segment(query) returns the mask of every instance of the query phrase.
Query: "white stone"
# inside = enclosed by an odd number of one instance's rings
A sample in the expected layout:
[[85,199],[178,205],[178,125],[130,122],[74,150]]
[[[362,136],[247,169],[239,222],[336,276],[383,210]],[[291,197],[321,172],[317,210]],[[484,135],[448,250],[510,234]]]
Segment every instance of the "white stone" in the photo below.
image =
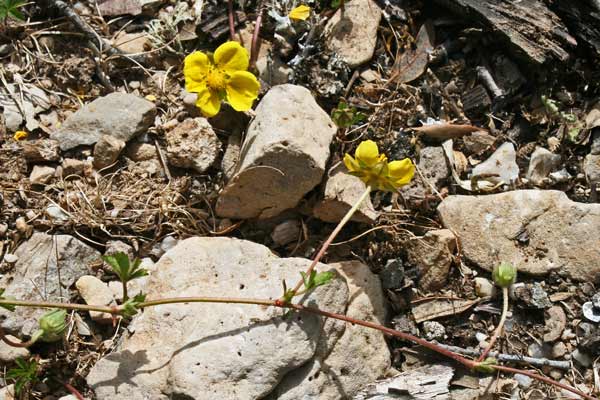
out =
[[476,294],[480,297],[494,297],[496,294],[496,289],[494,284],[489,280],[485,278],[481,277],[476,277],[474,280],[475,290]]
[[273,87],[262,99],[256,110],[256,116],[250,125],[241,151],[241,157],[235,174],[221,193],[216,206],[217,215],[228,218],[266,218],[274,216],[287,209],[295,207],[305,194],[321,182],[330,152],[330,145],[336,132],[336,127],[326,112],[319,107],[307,88],[287,84]]
[[[469,261],[489,271],[497,264],[497,260],[504,260],[518,266],[519,273],[525,273],[541,276],[553,271],[577,281],[595,281],[600,275],[600,248],[598,244],[598,228],[600,224],[600,204],[587,204],[571,201],[564,192],[551,190],[518,190],[504,193],[481,196],[449,196],[438,206],[438,212],[445,227],[452,230],[459,236],[463,255]],[[517,237],[528,239],[518,243]]]
[[[88,305],[111,306],[117,306],[111,291],[106,284],[99,279],[93,276],[86,275],[79,278],[75,284],[81,296]],[[95,321],[101,323],[110,323],[113,319],[111,315],[112,314],[95,311],[90,311],[90,317]]]
[[[320,336],[334,340],[343,334],[345,326],[307,313],[293,315],[282,319],[283,310],[252,305],[189,303],[163,305],[146,309],[136,317],[129,327],[133,334],[124,338],[121,345],[113,352],[96,363],[87,377],[87,381],[99,400],[120,398],[164,400],[175,397],[202,399],[259,399],[269,394],[288,372],[305,364],[316,354]],[[267,247],[247,241],[227,238],[194,237],[182,241],[160,259],[146,289],[147,298],[162,298],[180,296],[238,297],[275,299],[281,297],[281,282],[284,278],[289,286],[294,285],[300,276],[298,272],[307,268],[311,261],[298,258],[279,259]],[[333,312],[344,312],[349,293],[344,279],[339,277],[310,293],[303,303]],[[318,271],[332,269],[325,265],[319,264]]]
[[536,147],[535,151],[532,153],[531,158],[526,176],[532,183],[538,185],[542,183],[544,178],[545,178],[558,167],[559,167],[561,158],[560,155],[554,154],[548,150],[542,147]]
[[472,175],[473,177],[484,176],[487,181],[499,183],[510,184],[517,180],[519,176],[519,169],[516,163],[516,152],[513,144],[509,142],[506,142],[499,147],[488,159],[473,168]]
[[55,174],[56,170],[54,167],[36,165],[33,168],[29,179],[32,184],[44,184],[49,182]]

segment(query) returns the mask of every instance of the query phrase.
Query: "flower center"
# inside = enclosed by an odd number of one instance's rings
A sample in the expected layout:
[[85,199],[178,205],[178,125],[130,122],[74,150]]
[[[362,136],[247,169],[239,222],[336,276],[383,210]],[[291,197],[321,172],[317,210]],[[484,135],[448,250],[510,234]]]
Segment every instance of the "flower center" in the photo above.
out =
[[207,86],[213,90],[220,90],[225,88],[225,84],[226,76],[224,72],[216,68],[210,68],[207,74],[206,81]]

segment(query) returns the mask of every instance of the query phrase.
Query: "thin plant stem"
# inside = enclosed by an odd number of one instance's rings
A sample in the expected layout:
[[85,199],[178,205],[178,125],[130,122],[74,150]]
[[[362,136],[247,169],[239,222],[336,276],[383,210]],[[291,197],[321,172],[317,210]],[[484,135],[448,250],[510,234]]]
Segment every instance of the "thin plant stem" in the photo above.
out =
[[261,0],[258,5],[258,14],[256,19],[252,38],[251,47],[251,52],[249,64],[249,69],[254,70],[256,66],[256,62],[258,58],[258,54],[260,46],[260,38],[259,36],[262,23],[263,11],[263,5]]
[[[418,344],[442,355],[452,359],[470,369],[476,368],[480,363],[466,358],[449,350],[442,348],[438,344],[430,342],[407,333],[395,330],[378,324],[349,317],[345,315],[329,312],[300,304],[286,303],[280,300],[239,298],[197,297],[182,297],[178,298],[166,298],[143,302],[137,305],[138,309],[165,304],[186,303],[198,302],[203,303],[221,303],[259,305],[291,309],[336,319],[377,330],[389,335]],[[68,303],[38,302],[7,299],[0,299],[0,305],[8,305],[47,308],[57,308],[106,312],[115,315],[121,314],[124,306],[114,307],[87,305]],[[589,400],[600,400],[592,396],[586,394],[577,389],[532,372],[499,365],[487,365],[487,367],[500,371],[523,374],[532,378],[569,391]]]
[[233,4],[233,0],[228,0],[228,18],[229,22],[230,38],[232,41],[235,40],[235,24],[234,17]]
[[[371,186],[367,186],[367,187],[363,193],[357,201],[352,207],[344,216],[330,235],[324,243],[307,270],[305,275],[309,276],[325,253],[328,248],[338,234],[345,225],[352,217],[369,195],[371,191]],[[303,284],[303,280],[300,280],[294,288],[292,293],[297,294],[299,290]]]
[[509,298],[508,291],[508,287],[502,287],[503,303],[503,307],[500,321],[487,347],[479,357],[477,361],[482,362],[487,356],[492,349],[495,343],[499,337],[501,333],[505,323],[507,317],[508,309]]
[[127,282],[128,281],[122,280],[122,284],[123,294],[122,302],[125,303],[128,299]]

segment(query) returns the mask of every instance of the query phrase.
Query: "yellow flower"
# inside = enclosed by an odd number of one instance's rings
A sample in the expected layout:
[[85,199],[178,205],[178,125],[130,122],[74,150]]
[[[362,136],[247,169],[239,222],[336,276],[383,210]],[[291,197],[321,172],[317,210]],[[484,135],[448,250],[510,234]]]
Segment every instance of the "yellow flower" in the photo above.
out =
[[355,158],[347,153],[344,158],[344,163],[348,169],[350,174],[358,177],[374,189],[394,192],[396,189],[409,183],[414,175],[415,168],[411,160],[407,158],[399,161],[394,161],[388,162],[387,158],[384,154],[380,154],[376,143],[370,140],[367,140],[360,143],[355,152]]
[[260,87],[258,80],[253,74],[247,71],[249,64],[248,52],[238,42],[228,41],[217,48],[213,55],[197,51],[187,56],[184,61],[185,86],[187,91],[198,94],[196,105],[206,117],[212,117],[219,112],[222,100],[226,101],[237,111],[247,111],[252,107],[253,101],[257,98]]
[[28,133],[25,131],[16,131],[13,137],[15,141],[19,141],[24,139],[28,137]]
[[288,17],[293,20],[306,20],[310,15],[311,8],[305,5],[300,5],[289,12]]

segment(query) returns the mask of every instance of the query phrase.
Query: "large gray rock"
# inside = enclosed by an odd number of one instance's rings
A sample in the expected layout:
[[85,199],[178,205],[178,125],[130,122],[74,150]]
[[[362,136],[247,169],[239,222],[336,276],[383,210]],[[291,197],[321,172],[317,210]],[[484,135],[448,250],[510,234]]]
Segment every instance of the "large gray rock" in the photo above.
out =
[[340,8],[328,22],[325,28],[326,42],[327,48],[337,54],[352,68],[356,67],[368,61],[372,58],[376,46],[377,36],[377,30],[382,16],[382,12],[378,5],[372,0],[351,0],[345,2],[344,12]]
[[584,204],[571,201],[563,192],[550,190],[521,190],[483,196],[450,196],[443,201],[437,209],[445,226],[459,235],[463,256],[487,270],[491,270],[500,260],[514,263],[520,272],[536,275],[542,275],[554,271],[578,281],[593,281],[600,276],[600,248],[598,244],[598,233],[600,229],[600,204]]
[[[314,400],[342,400],[354,395],[363,387],[384,375],[390,367],[391,357],[384,335],[379,331],[355,325],[347,325],[341,337],[333,343],[327,342],[327,338],[322,336],[314,358],[307,364],[289,373],[267,399],[274,400],[293,400],[297,399]],[[367,266],[357,261],[331,264],[348,282],[349,294],[346,316],[382,324],[385,320],[385,301],[379,278],[371,272]]]
[[134,95],[125,93],[115,92],[90,102],[83,107],[65,121],[61,128],[52,134],[51,138],[58,141],[61,149],[66,150],[82,145],[91,145],[97,142],[102,135],[109,135],[126,142],[136,135],[147,130],[153,124],[157,110],[154,103]]
[[[163,305],[147,309],[134,319],[129,329],[134,334],[125,338],[117,350],[99,361],[92,369],[86,380],[99,399],[164,400],[172,398],[201,399],[259,399],[270,393],[288,372],[308,362],[316,352],[320,337],[326,337],[333,341],[342,335],[346,325],[309,314],[294,314],[285,319],[281,309],[253,305],[229,304],[190,303]],[[182,296],[209,296],[275,299],[281,296],[281,283],[284,278],[290,287],[299,279],[299,272],[307,268],[311,261],[298,258],[280,259],[264,246],[247,241],[228,238],[195,237],[183,241],[164,255],[157,264],[156,270],[150,277],[146,292],[149,299]],[[349,293],[344,278],[339,277],[310,293],[303,303],[334,312],[344,312]],[[318,271],[332,269],[320,263]]]
[[[3,297],[11,297],[22,300],[43,301],[68,301],[70,296],[70,288],[78,278],[91,272],[90,265],[100,260],[100,253],[72,236],[66,235],[49,235],[42,233],[35,233],[28,241],[19,246],[15,253],[18,257],[14,270],[0,279],[0,287],[7,288]],[[37,320],[48,310],[23,307],[16,312],[10,312],[0,307],[0,318],[4,318],[2,325],[5,329],[16,334],[20,332],[28,336],[39,327]]]
[[588,181],[591,185],[600,184],[600,154],[594,154],[590,153],[585,157],[584,164],[584,171]]
[[299,86],[287,84],[273,87],[262,99],[256,110],[256,116],[249,128],[241,150],[241,154],[235,174],[225,187],[217,202],[216,211],[219,216],[230,218],[266,218],[274,216],[287,209],[295,207],[305,194],[314,188],[321,181],[330,152],[329,148],[336,131],[336,127],[325,111],[321,109],[312,96],[309,90]]

